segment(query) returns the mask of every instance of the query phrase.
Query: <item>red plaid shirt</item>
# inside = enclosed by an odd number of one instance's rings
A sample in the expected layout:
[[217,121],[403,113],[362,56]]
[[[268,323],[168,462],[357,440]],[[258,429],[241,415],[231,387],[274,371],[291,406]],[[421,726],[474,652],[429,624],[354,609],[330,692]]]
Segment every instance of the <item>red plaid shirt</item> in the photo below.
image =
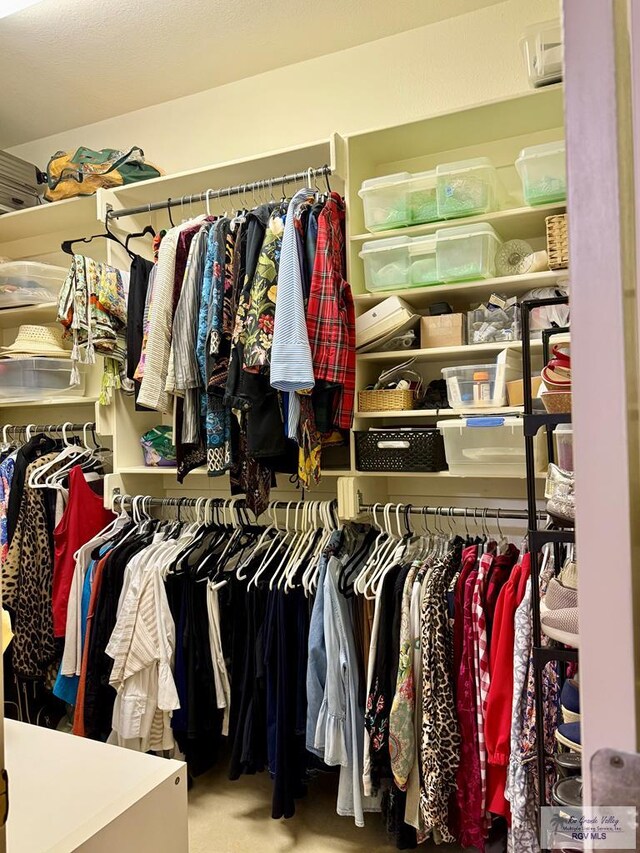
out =
[[344,200],[333,191],[318,217],[318,230],[316,252],[307,311],[307,331],[312,354],[315,378],[341,384],[341,388],[336,394],[334,408],[334,425],[343,429],[350,429],[352,425],[355,393],[355,314],[350,286],[344,277],[345,259],[344,231],[345,211]]

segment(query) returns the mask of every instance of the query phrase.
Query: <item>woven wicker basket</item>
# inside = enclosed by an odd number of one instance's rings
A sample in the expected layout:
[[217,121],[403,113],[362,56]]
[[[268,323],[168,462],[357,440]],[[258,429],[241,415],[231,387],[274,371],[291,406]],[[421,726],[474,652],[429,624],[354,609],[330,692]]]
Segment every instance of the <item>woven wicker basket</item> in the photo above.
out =
[[549,268],[553,270],[560,269],[566,269],[569,264],[569,253],[568,238],[567,215],[565,214],[551,216],[546,218],[547,243],[548,261]]
[[414,409],[415,394],[413,390],[381,389],[379,390],[370,390],[360,391],[358,395],[358,412],[364,412],[391,411],[402,411]]

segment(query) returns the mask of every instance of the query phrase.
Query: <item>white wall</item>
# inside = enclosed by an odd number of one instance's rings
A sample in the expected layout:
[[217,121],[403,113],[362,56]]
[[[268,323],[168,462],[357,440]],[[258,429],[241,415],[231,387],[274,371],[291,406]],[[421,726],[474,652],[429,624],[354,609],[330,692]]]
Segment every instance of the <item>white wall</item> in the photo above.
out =
[[[506,0],[487,8],[350,49],[289,66],[183,98],[177,99],[14,147],[9,151],[42,167],[56,150],[73,150],[80,144],[96,148],[142,146],[148,159],[169,173],[321,139],[335,131],[345,134],[408,121],[523,92],[528,86],[518,42],[523,30],[530,23],[559,17],[559,0]],[[158,56],[158,92],[162,92],[162,57]],[[108,86],[108,69],[96,70]]]

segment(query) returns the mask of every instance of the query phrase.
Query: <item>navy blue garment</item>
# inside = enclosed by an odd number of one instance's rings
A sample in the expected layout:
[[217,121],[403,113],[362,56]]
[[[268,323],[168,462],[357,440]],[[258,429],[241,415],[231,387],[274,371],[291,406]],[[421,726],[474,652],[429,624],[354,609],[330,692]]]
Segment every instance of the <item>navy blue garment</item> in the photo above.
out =
[[307,755],[305,747],[306,723],[306,669],[309,621],[309,608],[302,589],[298,588],[285,593],[277,589],[270,592],[271,618],[267,625],[265,635],[265,659],[268,689],[267,709],[269,766],[273,779],[272,817],[276,819],[293,817],[295,813],[295,800],[306,794],[307,766]]

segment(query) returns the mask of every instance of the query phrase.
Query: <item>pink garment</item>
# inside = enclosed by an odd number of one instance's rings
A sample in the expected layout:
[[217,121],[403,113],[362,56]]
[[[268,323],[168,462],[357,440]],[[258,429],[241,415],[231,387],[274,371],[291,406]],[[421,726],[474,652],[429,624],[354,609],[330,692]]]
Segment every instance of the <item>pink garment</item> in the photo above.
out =
[[[456,797],[460,824],[458,838],[461,846],[477,847],[482,852],[485,846],[484,815],[483,811],[480,760],[478,745],[478,733],[477,704],[475,684],[475,652],[473,618],[473,595],[478,573],[475,568],[468,573],[464,586],[462,610],[463,640],[462,652],[457,684],[456,706],[461,738],[460,762],[456,778],[457,786]],[[456,620],[458,615],[456,607]]]
[[473,634],[475,657],[475,670],[476,708],[481,791],[481,809],[485,831],[488,833],[491,824],[491,820],[486,808],[487,802],[487,752],[485,743],[484,724],[488,694],[490,685],[489,659],[486,622],[484,606],[486,587],[486,581],[490,571],[494,557],[493,553],[484,553],[480,559],[478,572],[473,592],[472,604]]

